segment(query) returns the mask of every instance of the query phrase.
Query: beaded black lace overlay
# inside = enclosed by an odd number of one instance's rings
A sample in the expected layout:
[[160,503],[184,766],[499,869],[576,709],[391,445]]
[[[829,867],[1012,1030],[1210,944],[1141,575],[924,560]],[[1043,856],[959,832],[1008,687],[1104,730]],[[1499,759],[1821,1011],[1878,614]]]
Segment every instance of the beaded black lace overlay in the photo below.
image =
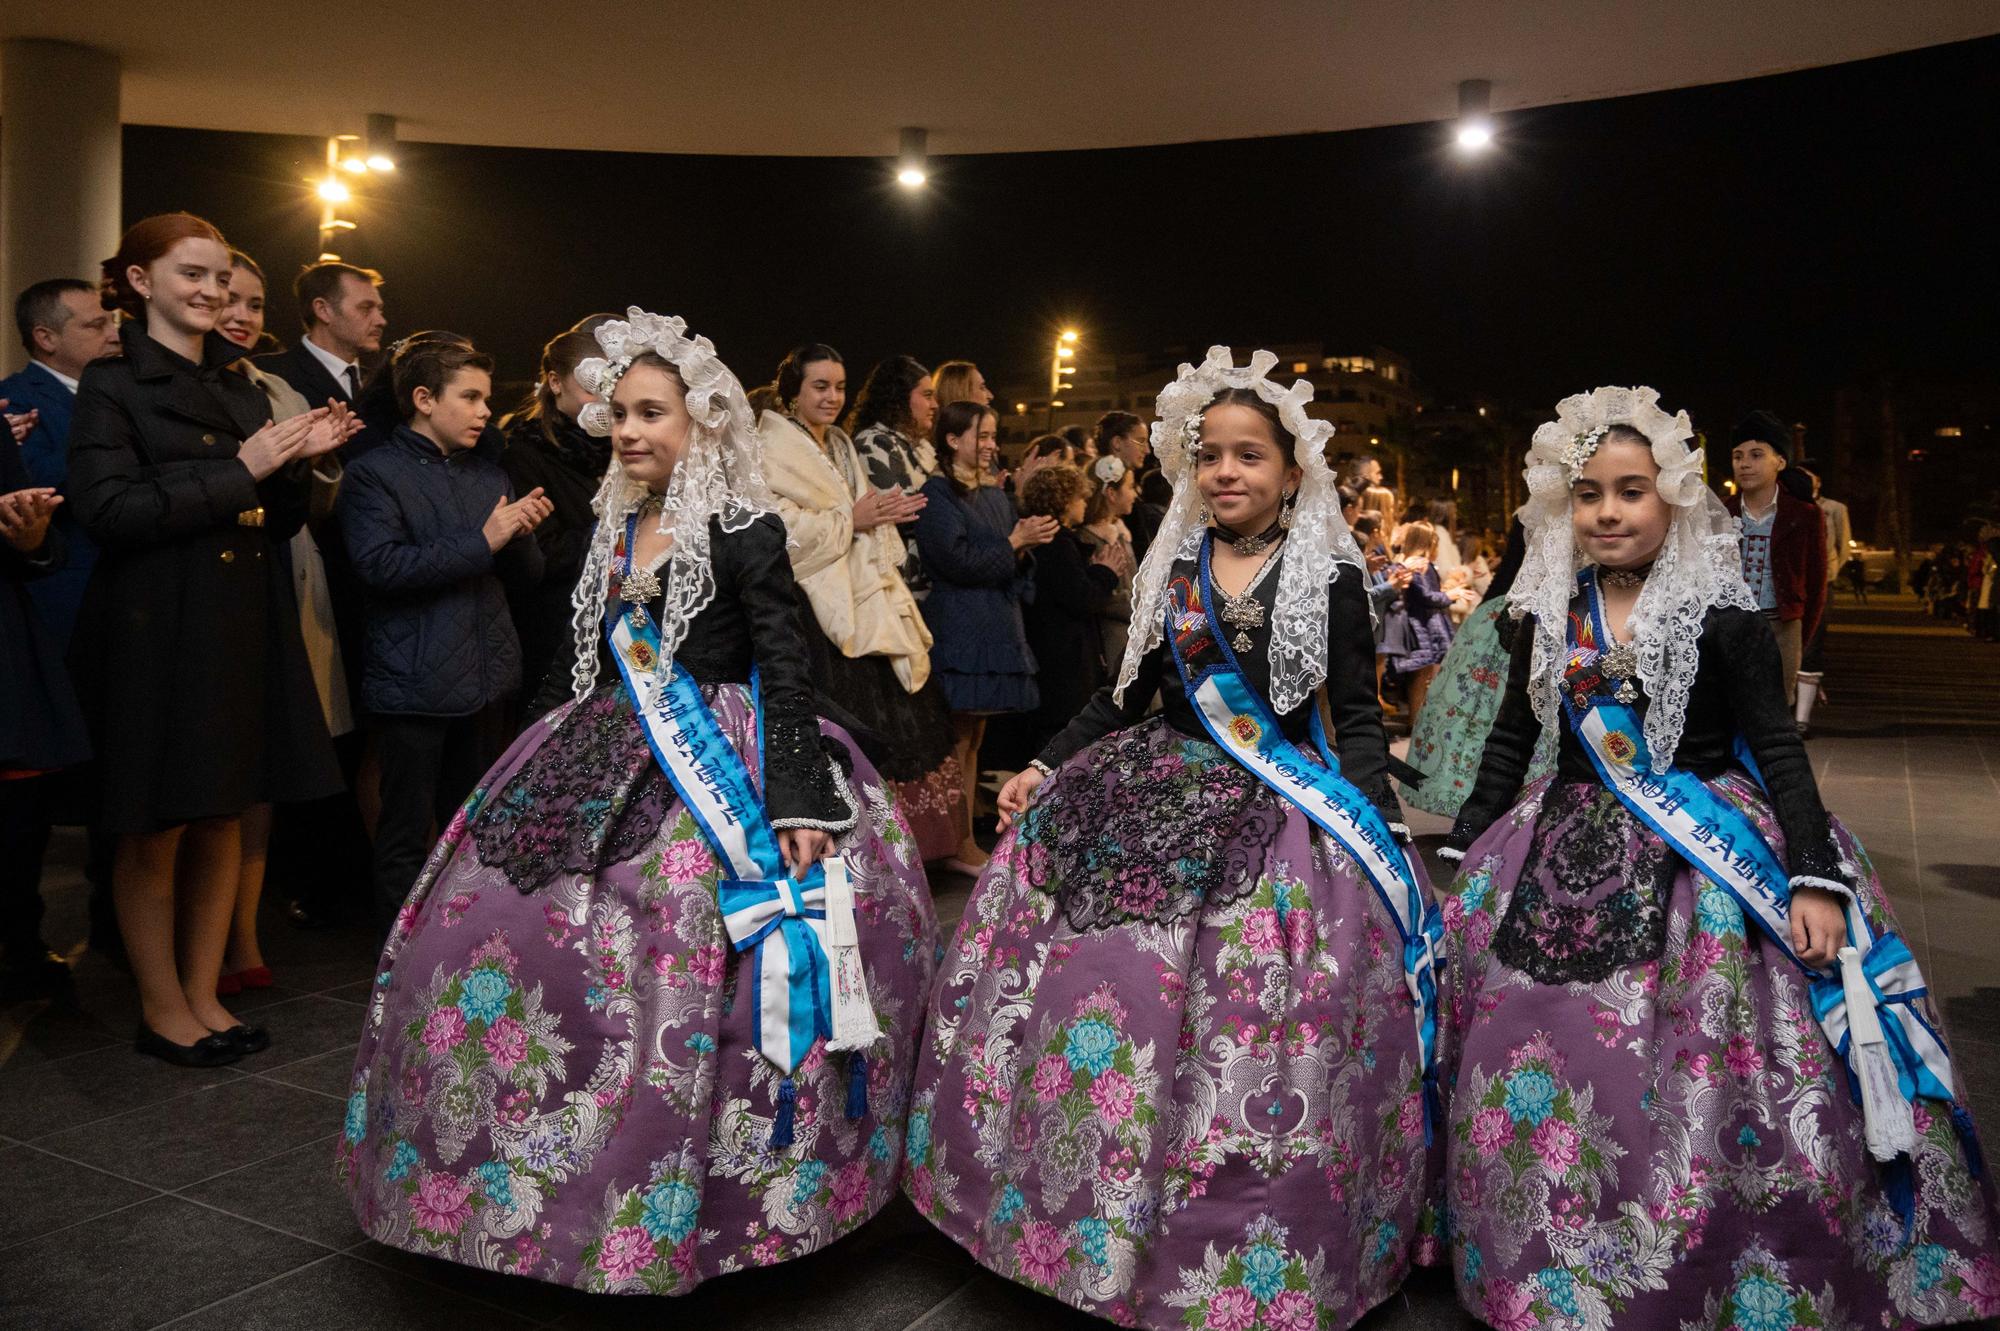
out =
[[1643,825],[1614,795],[1597,782],[1558,782],[1550,789],[1538,817],[1526,868],[1495,935],[1494,954],[1505,964],[1544,983],[1596,982],[1625,965],[1658,959],[1663,953],[1666,933],[1665,904],[1679,859],[1659,836]]
[[1027,879],[1034,887],[1053,894],[1071,927],[1082,932],[1133,922],[1169,923],[1209,904],[1222,905],[1253,892],[1284,818],[1278,797],[1210,742],[1184,736],[1156,720],[1104,737],[1082,760],[1059,769],[1021,820]]
[[499,791],[489,797],[470,829],[482,863],[499,869],[523,892],[536,890],[559,872],[588,873],[637,854],[652,839],[675,796],[656,763],[621,682],[602,685],[561,719],[556,728]]

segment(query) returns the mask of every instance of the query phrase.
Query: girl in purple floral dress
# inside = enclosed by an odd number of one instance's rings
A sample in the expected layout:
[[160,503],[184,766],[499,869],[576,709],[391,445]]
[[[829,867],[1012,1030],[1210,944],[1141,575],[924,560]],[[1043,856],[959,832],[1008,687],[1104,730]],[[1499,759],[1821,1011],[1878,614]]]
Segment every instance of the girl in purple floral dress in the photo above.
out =
[[[609,400],[587,411],[616,448],[596,506],[601,524],[576,595],[576,660],[557,682],[574,697],[531,727],[487,775],[445,832],[390,935],[358,1054],[338,1164],[359,1221],[372,1238],[409,1251],[596,1291],[679,1295],[711,1276],[803,1256],[860,1225],[891,1195],[901,1158],[912,1061],[935,955],[935,920],[910,840],[875,772],[840,730],[816,718],[782,526],[770,510],[747,400],[705,339],[687,339],[681,321],[634,312],[598,331],[607,359],[579,367]],[[721,911],[717,892],[741,888],[669,778],[633,703],[635,687],[662,688],[669,671],[684,671],[761,798],[786,870],[784,937],[805,946],[814,900],[805,880],[842,862],[852,911],[827,905],[820,956],[846,957],[880,1038],[813,1042],[796,1061],[762,1052],[771,1035],[759,1014],[789,993]],[[622,646],[618,674],[599,660],[608,623],[657,624],[657,638]]]
[[[1455,940],[1447,1001],[1455,1075],[1445,1144],[1448,1227],[1461,1299],[1500,1331],[1879,1329],[1939,1325],[2000,1312],[1995,1204],[1929,999],[1863,848],[1824,809],[1782,690],[1777,647],[1742,577],[1733,522],[1704,485],[1687,415],[1667,416],[1651,389],[1604,388],[1564,400],[1528,454],[1527,554],[1508,601],[1518,624],[1505,694],[1475,785],[1443,852],[1463,865],[1444,906]],[[1558,731],[1555,774],[1522,786],[1542,730]]]
[[[1338,757],[1300,757],[1313,773],[1337,771],[1358,820],[1379,829],[1380,843],[1361,852],[1408,862],[1387,769],[1361,563],[1323,459],[1326,424],[1305,417],[1311,386],[1271,384],[1269,352],[1240,369],[1221,346],[1162,393],[1152,443],[1176,489],[1173,504],[1135,582],[1132,633],[1118,689],[1105,689],[1001,795],[1004,832],[943,964],[910,1120],[904,1188],[920,1211],[991,1270],[1123,1325],[1303,1331],[1347,1327],[1398,1287],[1416,1250],[1428,1179],[1425,1010],[1418,970],[1443,928],[1414,869],[1392,908],[1348,848],[1247,765],[1280,739],[1293,755],[1310,750],[1315,696],[1322,693],[1337,731]],[[1249,690],[1218,724],[1212,671],[1183,664],[1204,658]],[[1399,910],[1413,902],[1420,931],[1407,949]]]

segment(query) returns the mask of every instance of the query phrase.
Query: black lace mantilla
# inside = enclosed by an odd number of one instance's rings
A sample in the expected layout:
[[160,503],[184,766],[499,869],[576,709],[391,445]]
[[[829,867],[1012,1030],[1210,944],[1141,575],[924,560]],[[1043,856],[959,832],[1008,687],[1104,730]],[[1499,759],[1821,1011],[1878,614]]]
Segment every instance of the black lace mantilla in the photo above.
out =
[[1071,928],[1084,932],[1135,922],[1167,923],[1209,905],[1227,904],[1254,891],[1284,818],[1279,798],[1211,743],[1182,736],[1156,721],[1107,736],[1090,750],[1087,760],[1059,769],[1021,821],[1028,879],[1033,886],[1054,895]]
[[1526,867],[1495,935],[1494,952],[1501,962],[1544,983],[1597,982],[1622,966],[1656,959],[1664,953],[1667,897],[1680,860],[1661,838],[1642,825],[1615,796],[1595,782],[1558,782],[1550,789],[1538,817]]

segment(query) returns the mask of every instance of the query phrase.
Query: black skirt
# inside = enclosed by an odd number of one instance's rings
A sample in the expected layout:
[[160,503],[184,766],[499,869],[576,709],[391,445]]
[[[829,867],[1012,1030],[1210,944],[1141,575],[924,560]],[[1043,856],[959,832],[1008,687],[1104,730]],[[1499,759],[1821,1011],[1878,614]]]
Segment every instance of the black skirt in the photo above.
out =
[[918,780],[938,768],[952,752],[954,734],[948,705],[935,673],[915,695],[904,689],[889,658],[881,656],[848,657],[831,642],[801,592],[800,609],[801,628],[826,717],[849,731],[882,776],[896,782]]

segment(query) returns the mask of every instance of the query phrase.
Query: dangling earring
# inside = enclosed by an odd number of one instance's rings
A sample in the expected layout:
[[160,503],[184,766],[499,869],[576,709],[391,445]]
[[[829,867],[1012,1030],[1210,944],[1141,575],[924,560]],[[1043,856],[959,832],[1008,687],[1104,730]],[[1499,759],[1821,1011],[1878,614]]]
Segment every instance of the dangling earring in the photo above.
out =
[[1203,500],[1198,510],[1197,521],[1200,526],[1205,528],[1211,524],[1211,517],[1205,500]]
[[1281,531],[1289,531],[1292,525],[1293,517],[1293,511],[1296,500],[1296,491],[1289,491],[1284,494],[1281,503],[1281,509],[1278,518],[1278,524]]

